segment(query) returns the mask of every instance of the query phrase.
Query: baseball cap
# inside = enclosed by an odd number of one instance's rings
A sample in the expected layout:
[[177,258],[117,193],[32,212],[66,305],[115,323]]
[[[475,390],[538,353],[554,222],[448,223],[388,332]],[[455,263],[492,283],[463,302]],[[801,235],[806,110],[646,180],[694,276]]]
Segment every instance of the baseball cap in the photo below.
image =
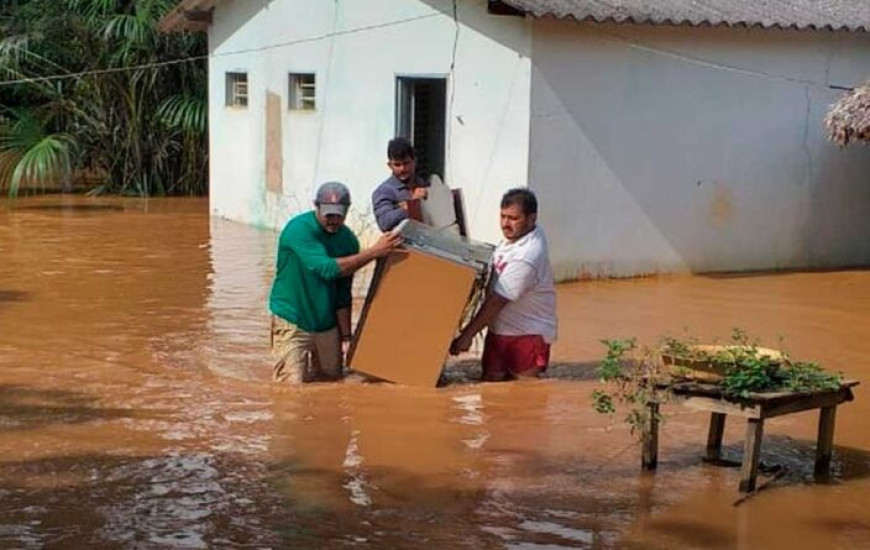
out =
[[335,181],[331,181],[322,184],[317,190],[315,198],[315,204],[322,215],[337,215],[346,216],[349,206],[351,202],[349,189],[343,183]]

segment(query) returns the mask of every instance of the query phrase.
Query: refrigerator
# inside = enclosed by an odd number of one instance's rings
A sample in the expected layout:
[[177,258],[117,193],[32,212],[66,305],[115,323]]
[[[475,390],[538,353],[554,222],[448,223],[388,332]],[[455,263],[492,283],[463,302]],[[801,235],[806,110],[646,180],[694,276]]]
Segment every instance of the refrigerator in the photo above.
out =
[[404,247],[378,262],[348,356],[348,366],[353,370],[378,379],[404,385],[434,387],[438,381],[449,353],[449,347],[461,324],[469,318],[484,295],[493,248],[490,244],[476,242],[413,220],[407,220],[396,229],[403,237]]

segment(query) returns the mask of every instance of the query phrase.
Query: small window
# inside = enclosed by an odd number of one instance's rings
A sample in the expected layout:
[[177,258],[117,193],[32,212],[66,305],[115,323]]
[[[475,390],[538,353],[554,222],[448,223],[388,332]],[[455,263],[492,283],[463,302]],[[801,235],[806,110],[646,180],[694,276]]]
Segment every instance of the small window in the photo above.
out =
[[316,81],[315,74],[311,73],[291,73],[289,76],[289,108],[292,110],[314,110],[316,106]]
[[237,107],[246,108],[248,105],[248,80],[247,73],[237,72],[228,72],[226,75],[226,105],[229,107]]

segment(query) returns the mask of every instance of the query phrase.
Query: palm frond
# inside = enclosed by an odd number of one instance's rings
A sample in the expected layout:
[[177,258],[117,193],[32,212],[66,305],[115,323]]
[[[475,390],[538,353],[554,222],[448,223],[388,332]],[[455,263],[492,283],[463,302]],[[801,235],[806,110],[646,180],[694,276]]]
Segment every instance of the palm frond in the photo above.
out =
[[119,7],[119,0],[65,0],[66,8],[74,13],[81,13],[85,18],[93,20],[111,13]]
[[146,42],[153,32],[150,22],[136,14],[116,14],[106,19],[103,33],[106,40],[116,40],[126,47],[139,46]]
[[180,130],[186,133],[199,134],[204,134],[207,126],[207,98],[190,95],[176,95],[166,99],[159,107],[157,111],[157,116],[166,127]]
[[0,38],[0,63],[6,64],[11,62],[18,63],[28,50],[33,37],[29,34],[14,34]]
[[70,159],[75,142],[71,136],[64,134],[54,134],[45,136],[22,154],[12,174],[9,186],[9,194],[15,196],[23,185],[34,187],[44,187],[47,182],[55,181],[70,176],[72,171]]
[[48,134],[37,118],[28,113],[17,113],[17,120],[0,127],[0,187],[8,187],[9,196],[15,196],[23,188],[44,188],[46,183],[69,177],[72,171],[71,159],[76,146],[75,140],[70,135],[63,133]]

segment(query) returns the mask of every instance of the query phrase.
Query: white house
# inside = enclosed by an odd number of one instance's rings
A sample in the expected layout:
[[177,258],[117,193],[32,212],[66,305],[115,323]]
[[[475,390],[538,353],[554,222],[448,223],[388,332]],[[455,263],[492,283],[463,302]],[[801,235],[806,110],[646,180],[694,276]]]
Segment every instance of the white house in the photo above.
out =
[[315,184],[335,178],[349,184],[354,198],[353,224],[360,230],[372,227],[369,193],[387,176],[385,143],[396,134],[412,136],[419,150],[423,172],[438,172],[449,185],[464,189],[471,234],[476,239],[498,241],[498,200],[507,188],[526,184],[539,194],[541,222],[550,236],[553,265],[560,279],[662,272],[816,268],[870,264],[870,151],[841,151],[825,139],[822,121],[830,103],[870,75],[870,1],[861,0],[492,0],[184,0],[163,22],[165,29],[208,30],[210,79],[211,207],[214,215],[278,229],[291,214],[309,208]]

